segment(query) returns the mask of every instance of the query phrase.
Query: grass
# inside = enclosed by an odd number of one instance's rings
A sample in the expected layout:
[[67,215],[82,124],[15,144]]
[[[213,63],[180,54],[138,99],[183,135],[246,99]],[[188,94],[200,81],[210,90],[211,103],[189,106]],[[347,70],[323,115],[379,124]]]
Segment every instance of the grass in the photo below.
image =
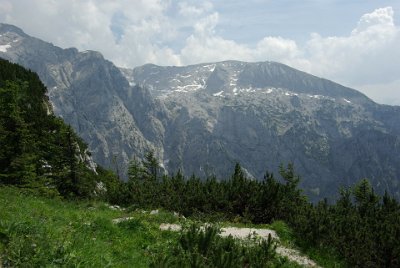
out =
[[[99,202],[69,202],[60,200],[43,198],[24,193],[17,189],[8,187],[0,187],[0,252],[2,261],[5,266],[28,267],[60,266],[73,267],[148,267],[152,257],[176,240],[177,234],[170,232],[161,232],[158,225],[162,222],[172,222],[177,221],[173,214],[161,211],[158,215],[151,215],[139,211],[133,212],[127,212],[110,209],[106,204]],[[112,223],[112,219],[128,216],[134,219],[116,224]]]
[[[254,228],[269,229],[274,230],[277,234],[279,238],[280,244],[286,247],[298,249],[313,260],[322,267],[331,268],[340,268],[347,267],[345,263],[330,249],[326,248],[320,248],[310,247],[303,245],[300,240],[299,243],[296,243],[297,239],[293,231],[285,222],[277,220],[270,224],[260,224],[242,223],[222,222],[220,227],[239,227]],[[292,263],[291,265],[296,266]]]
[[298,240],[291,229],[285,222],[281,221],[274,221],[270,226],[270,228],[276,231],[280,239],[281,243],[285,246],[295,248],[299,248],[298,245],[303,245],[300,248],[301,252],[308,256],[318,264],[322,267],[329,268],[342,268],[347,267],[345,263],[330,249],[326,248],[320,248],[310,247],[304,246],[302,242],[296,243],[296,240]]
[[[68,201],[55,198],[40,197],[36,194],[27,192],[17,188],[9,187],[0,187],[0,266],[9,267],[141,267],[147,267],[157,259],[167,256],[176,250],[181,233],[177,232],[164,232],[159,229],[160,223],[178,223],[185,226],[189,226],[194,222],[202,223],[199,218],[190,219],[183,221],[172,213],[160,209],[157,214],[152,215],[147,211],[132,209],[119,210],[111,209],[109,205],[99,201]],[[232,226],[236,227],[267,228],[275,230],[280,238],[282,245],[295,248],[295,236],[289,227],[282,221],[276,221],[269,225],[265,224],[259,225],[244,223],[221,221],[216,226],[223,227]],[[323,267],[346,267],[328,250],[302,247],[303,251]],[[111,220],[130,216],[130,221],[125,221],[115,224]],[[295,263],[286,262],[277,266],[284,267],[298,267]]]

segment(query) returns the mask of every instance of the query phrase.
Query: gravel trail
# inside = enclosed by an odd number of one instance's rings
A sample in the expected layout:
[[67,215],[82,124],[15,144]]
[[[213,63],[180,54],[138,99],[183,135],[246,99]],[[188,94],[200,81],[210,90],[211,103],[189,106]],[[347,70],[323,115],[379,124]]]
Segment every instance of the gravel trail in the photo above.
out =
[[[279,241],[279,238],[275,231],[268,229],[247,228],[231,227],[221,228],[221,236],[226,237],[230,235],[235,238],[242,239],[248,238],[251,235],[255,235],[263,239],[268,239],[268,235],[271,235],[271,237]],[[286,257],[291,261],[295,262],[305,267],[320,267],[312,260],[306,256],[302,255],[300,251],[282,246],[283,245],[278,245],[276,252],[280,255]],[[168,224],[164,223],[160,225],[160,230],[181,231],[181,226],[177,224]]]

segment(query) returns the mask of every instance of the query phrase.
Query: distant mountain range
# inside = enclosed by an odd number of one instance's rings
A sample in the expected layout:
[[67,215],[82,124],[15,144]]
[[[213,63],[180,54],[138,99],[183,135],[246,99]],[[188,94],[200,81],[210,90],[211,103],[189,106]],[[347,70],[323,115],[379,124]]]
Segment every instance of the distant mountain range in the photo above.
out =
[[118,68],[99,53],[92,51],[79,52],[76,48],[63,49],[25,34],[22,30],[12,25],[0,24],[0,56],[37,72],[47,87],[55,113],[69,123],[88,144],[97,162],[120,172],[123,177],[129,161],[134,157],[142,158],[146,151],[154,150],[163,167],[171,174],[181,169],[185,175],[212,176],[223,178],[231,175],[235,162],[240,162],[249,176],[260,180],[266,171],[277,173],[280,163],[292,162],[302,178],[301,186],[313,200],[333,196],[340,186],[350,185],[362,178],[368,178],[376,189],[381,192],[386,190],[400,199],[400,107],[377,104],[358,91],[275,62],[261,62],[253,63],[230,61],[202,64],[180,67],[165,67],[149,64],[132,69]]

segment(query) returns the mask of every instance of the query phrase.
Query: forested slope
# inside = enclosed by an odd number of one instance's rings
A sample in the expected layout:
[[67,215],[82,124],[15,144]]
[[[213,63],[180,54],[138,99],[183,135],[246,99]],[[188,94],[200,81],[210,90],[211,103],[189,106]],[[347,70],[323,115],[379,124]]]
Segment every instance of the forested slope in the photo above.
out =
[[[299,187],[300,178],[291,164],[280,167],[279,176],[268,173],[258,180],[249,179],[238,163],[231,177],[219,179],[212,177],[202,180],[194,175],[188,179],[180,172],[169,175],[163,174],[162,169],[153,152],[148,152],[144,161],[133,160],[129,166],[128,182],[119,181],[114,174],[94,165],[86,146],[68,125],[52,114],[51,107],[45,94],[46,90],[35,73],[0,59],[0,185],[3,196],[22,195],[17,204],[4,203],[1,211],[4,215],[0,219],[0,259],[5,251],[7,261],[11,256],[7,249],[13,248],[19,255],[17,261],[24,259],[30,264],[41,253],[45,264],[54,264],[55,259],[27,246],[32,236],[37,238],[47,232],[23,218],[14,218],[9,208],[21,207],[27,191],[36,196],[48,196],[69,199],[85,198],[90,200],[101,199],[127,207],[139,214],[142,209],[164,208],[201,221],[225,221],[252,224],[268,224],[284,220],[293,231],[294,243],[308,253],[315,253],[320,256],[324,252],[339,258],[352,267],[400,267],[400,206],[397,200],[386,193],[381,198],[367,180],[362,180],[350,188],[337,189],[339,196],[334,204],[324,200],[316,204],[310,203]],[[90,226],[89,234],[115,229],[109,220],[98,219],[88,225],[79,221],[79,228],[73,231],[74,236],[79,237],[81,229]],[[52,249],[55,257],[67,258],[72,251],[63,251],[65,245],[56,244]],[[29,207],[24,214],[46,219],[46,210],[38,212],[37,208]],[[181,261],[173,257],[176,252],[165,250],[165,254],[173,263]],[[216,258],[232,255],[233,250],[226,249]],[[115,237],[103,238],[114,246]],[[128,223],[127,228],[138,228],[135,222]],[[183,256],[188,256],[187,249],[181,248]],[[191,252],[199,258],[199,252]],[[16,240],[19,244],[8,244]],[[55,226],[57,235],[62,237]],[[90,256],[96,256],[95,250]]]
[[63,121],[52,113],[52,108],[46,95],[46,89],[36,74],[19,66],[0,59],[0,183],[5,184],[31,188],[38,188],[49,193],[67,196],[89,196],[95,193],[96,183],[101,181],[96,165],[91,159],[87,146],[75,133],[70,126],[66,125]]

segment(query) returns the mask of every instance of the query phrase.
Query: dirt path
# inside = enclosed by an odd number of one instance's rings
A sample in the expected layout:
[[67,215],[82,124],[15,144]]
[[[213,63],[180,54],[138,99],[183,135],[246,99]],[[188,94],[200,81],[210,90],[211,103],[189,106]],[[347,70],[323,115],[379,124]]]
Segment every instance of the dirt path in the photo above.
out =
[[[268,239],[268,235],[271,235],[272,238],[279,240],[279,238],[275,231],[267,229],[245,228],[230,227],[221,228],[221,236],[226,237],[231,235],[232,237],[240,239],[244,239],[249,237],[249,235],[255,235],[263,239]],[[285,247],[278,245],[276,252],[280,255],[286,257],[291,261],[295,262],[305,267],[319,267],[314,261],[303,255],[297,250]],[[177,231],[181,230],[181,226],[177,224],[161,224],[159,229],[164,230]]]

